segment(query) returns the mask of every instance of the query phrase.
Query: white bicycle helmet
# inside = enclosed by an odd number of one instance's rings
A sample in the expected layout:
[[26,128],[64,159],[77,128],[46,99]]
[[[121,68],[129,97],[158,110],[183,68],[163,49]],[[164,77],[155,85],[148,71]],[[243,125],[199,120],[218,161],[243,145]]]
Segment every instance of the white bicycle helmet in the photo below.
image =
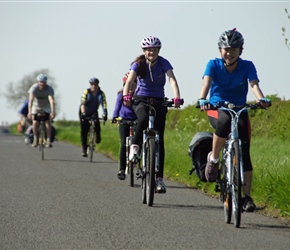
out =
[[161,48],[161,42],[157,37],[153,36],[147,36],[149,37],[145,37],[141,42],[141,47],[142,49],[151,48]]
[[43,74],[39,74],[36,78],[36,80],[42,82],[46,82],[47,80],[47,76]]

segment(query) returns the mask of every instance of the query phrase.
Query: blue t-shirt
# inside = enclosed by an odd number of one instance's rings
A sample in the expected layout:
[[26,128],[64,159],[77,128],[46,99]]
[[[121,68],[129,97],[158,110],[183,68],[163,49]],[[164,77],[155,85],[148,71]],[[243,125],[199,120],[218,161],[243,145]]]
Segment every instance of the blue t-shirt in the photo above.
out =
[[236,69],[230,74],[225,67],[222,59],[216,58],[217,59],[210,60],[207,65],[203,76],[210,76],[212,79],[212,83],[210,91],[210,98],[209,100],[211,104],[215,105],[219,102],[223,102],[227,101],[236,105],[244,105],[247,100],[248,86],[248,82],[252,80],[259,80],[257,74],[256,69],[254,65],[251,61],[244,60],[240,58],[238,60],[238,65]]
[[[164,88],[166,81],[166,72],[171,69],[173,69],[172,65],[170,64],[168,60],[160,56],[158,56],[157,60],[154,66],[152,68],[151,66],[152,80],[151,78],[148,61],[146,64],[147,68],[146,73],[146,77],[142,79],[139,75],[137,78],[137,86],[134,94],[138,96],[150,97],[157,98],[163,98],[165,97],[165,93]],[[137,62],[136,62],[131,65],[130,70],[134,70],[137,74],[139,66]]]
[[24,116],[27,116],[28,112],[28,107],[29,101],[27,100],[23,105],[19,111],[19,115],[20,114]]

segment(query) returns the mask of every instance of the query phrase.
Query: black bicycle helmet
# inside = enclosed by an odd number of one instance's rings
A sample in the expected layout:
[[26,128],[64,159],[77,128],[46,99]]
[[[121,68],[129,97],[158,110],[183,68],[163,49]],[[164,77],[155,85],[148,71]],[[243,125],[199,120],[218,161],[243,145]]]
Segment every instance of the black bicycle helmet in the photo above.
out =
[[218,44],[219,49],[228,48],[240,48],[242,49],[244,43],[244,39],[242,35],[234,28],[233,30],[229,30],[222,33],[219,39]]
[[90,78],[89,83],[92,84],[99,84],[99,80],[97,78],[93,77],[94,78]]

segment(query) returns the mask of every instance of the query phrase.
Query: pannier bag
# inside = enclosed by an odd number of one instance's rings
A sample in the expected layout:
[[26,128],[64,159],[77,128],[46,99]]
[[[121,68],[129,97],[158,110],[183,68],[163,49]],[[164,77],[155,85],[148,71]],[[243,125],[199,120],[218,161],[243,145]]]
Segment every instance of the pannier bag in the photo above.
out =
[[212,146],[213,134],[209,132],[199,132],[195,134],[195,135],[192,139],[189,145],[188,151],[188,155],[191,157],[192,161],[192,168],[189,174],[191,175],[194,170],[196,174],[201,181],[206,182],[207,182],[205,175],[205,169],[207,161],[207,157],[208,153],[212,150]]

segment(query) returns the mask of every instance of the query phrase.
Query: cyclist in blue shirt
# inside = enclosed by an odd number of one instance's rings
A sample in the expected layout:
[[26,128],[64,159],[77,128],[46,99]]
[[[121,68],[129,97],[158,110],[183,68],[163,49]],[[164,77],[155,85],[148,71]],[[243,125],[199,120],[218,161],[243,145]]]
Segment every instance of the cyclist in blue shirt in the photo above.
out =
[[[145,100],[149,98],[162,100],[165,96],[164,88],[166,81],[166,75],[173,90],[174,96],[174,102],[175,108],[179,108],[181,103],[179,87],[177,81],[173,72],[173,68],[169,61],[159,55],[161,45],[161,41],[156,37],[150,36],[144,38],[141,42],[141,47],[143,51],[143,54],[136,58],[136,60],[132,62],[129,75],[123,90],[123,99],[124,105],[129,106],[131,103],[132,98],[129,94],[129,89],[137,76],[137,86],[133,98],[141,98]],[[165,155],[164,150],[164,133],[167,110],[167,108],[158,103],[153,105],[156,111],[156,118],[154,123],[155,129],[159,131],[160,135],[160,168],[157,174],[156,187],[157,193],[166,193],[166,187],[163,180],[164,168],[164,159]],[[143,130],[147,128],[148,124],[148,110],[143,102],[133,102],[133,108],[138,118],[138,123],[136,129],[135,140],[131,146],[130,153],[139,151],[142,142]],[[129,158],[134,157],[131,154]]]
[[[130,121],[134,121],[138,118],[137,117],[134,111],[131,106],[129,107],[125,106],[122,101],[123,99],[123,89],[121,89],[118,93],[113,114],[113,118],[112,123],[118,122],[118,118],[119,119]],[[119,171],[117,177],[121,180],[125,180],[126,174],[125,176],[126,162],[126,137],[129,136],[129,131],[130,125],[121,123],[120,122],[119,127],[120,142],[119,163],[120,164]],[[129,91],[129,95],[133,95],[136,85],[137,80],[135,80],[135,83]],[[123,78],[123,86],[124,86],[128,77],[129,73],[128,74],[127,72]]]
[[18,132],[23,133],[24,133],[26,128],[31,124],[31,121],[27,118],[28,112],[28,108],[29,100],[26,100],[24,104],[23,104],[18,112],[20,119],[20,120],[17,127],[18,131]]
[[[219,102],[230,102],[237,106],[246,104],[247,99],[248,85],[255,96],[264,108],[271,106],[270,99],[265,98],[259,86],[259,81],[256,70],[253,62],[240,58],[243,50],[244,38],[236,29],[223,32],[220,37],[218,43],[218,47],[222,58],[217,58],[209,61],[206,67],[203,77],[203,85],[200,93],[199,104],[202,110],[206,110],[211,124],[215,130],[213,140],[212,151],[208,154],[205,174],[208,181],[212,182],[216,180],[219,160],[219,154],[230,131],[230,125],[231,121],[230,116],[227,112],[220,110],[207,110],[210,104],[215,105]],[[250,157],[250,138],[251,134],[249,117],[247,110],[240,115],[238,128],[239,132],[239,137],[242,141],[242,156],[244,164],[244,175],[245,179],[244,194],[244,199],[243,209],[248,212],[254,211],[256,207],[250,195],[252,180],[252,165]],[[210,92],[209,101],[205,99]]]
[[[91,115],[96,114],[98,118],[98,110],[101,104],[103,110],[103,114],[102,116],[105,122],[107,119],[107,105],[105,93],[100,89],[99,84],[99,80],[94,77],[89,80],[90,88],[84,90],[81,99],[81,104],[79,110],[79,114],[81,131],[82,157],[87,157],[87,137],[90,126],[89,121],[82,118],[93,116]],[[99,119],[97,119],[95,123],[96,139],[96,143],[101,143],[101,129]]]

